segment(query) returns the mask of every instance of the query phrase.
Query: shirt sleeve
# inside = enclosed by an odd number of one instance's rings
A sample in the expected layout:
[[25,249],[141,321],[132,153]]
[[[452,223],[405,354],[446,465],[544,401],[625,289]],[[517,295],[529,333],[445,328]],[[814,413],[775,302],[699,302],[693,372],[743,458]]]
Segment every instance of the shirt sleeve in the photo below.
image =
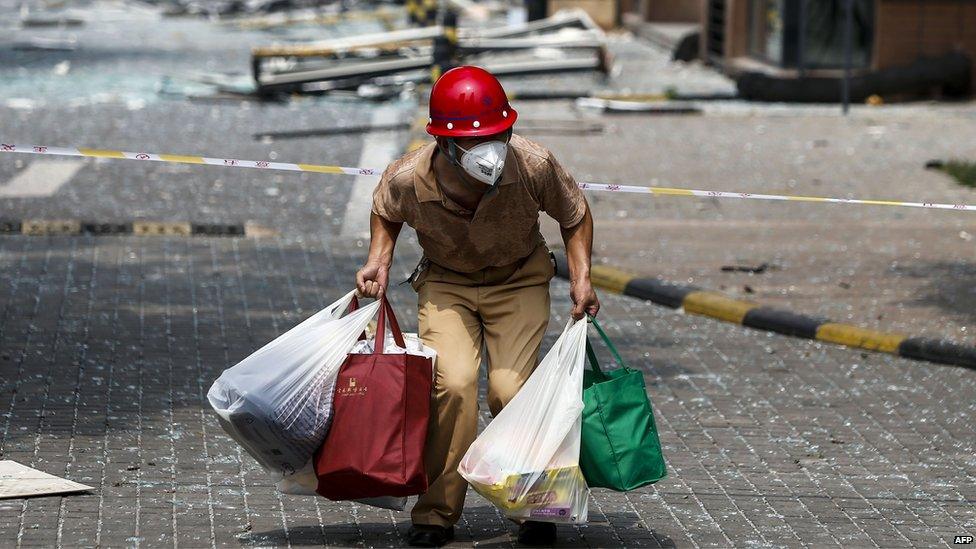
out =
[[405,222],[402,199],[400,190],[393,183],[393,177],[389,168],[382,175],[380,181],[375,188],[372,195],[372,206],[371,211],[390,222],[397,223]]
[[576,225],[584,218],[587,206],[587,202],[581,190],[572,176],[564,169],[550,152],[547,158],[548,169],[541,179],[544,184],[540,194],[540,210],[542,210],[559,223],[562,228],[570,228]]

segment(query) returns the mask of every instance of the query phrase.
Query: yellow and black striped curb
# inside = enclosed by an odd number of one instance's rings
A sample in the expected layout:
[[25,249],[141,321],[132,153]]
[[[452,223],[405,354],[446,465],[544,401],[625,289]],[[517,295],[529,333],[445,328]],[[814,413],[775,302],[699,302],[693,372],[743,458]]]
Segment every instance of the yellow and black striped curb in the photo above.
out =
[[[731,298],[721,293],[708,291],[692,286],[675,284],[652,278],[644,278],[609,267],[594,264],[591,269],[591,280],[594,286],[617,293],[646,300],[675,309],[682,309],[686,312],[735,323],[752,328],[874,351],[897,355],[902,357],[976,369],[976,347],[959,345],[945,340],[909,336],[878,331],[764,306],[752,302]],[[564,255],[556,254],[557,275],[568,279],[568,266]]]
[[127,235],[150,236],[225,236],[234,237],[257,236],[273,236],[277,232],[251,223],[237,224],[202,223],[163,221],[151,221],[101,222],[70,219],[38,219],[6,220],[0,219],[0,234],[17,234],[37,236],[48,235]]

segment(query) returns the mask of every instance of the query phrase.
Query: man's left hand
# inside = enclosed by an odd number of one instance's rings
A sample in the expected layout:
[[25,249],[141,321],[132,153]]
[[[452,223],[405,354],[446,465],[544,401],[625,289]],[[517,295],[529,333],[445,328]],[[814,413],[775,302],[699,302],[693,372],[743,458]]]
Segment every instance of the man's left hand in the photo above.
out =
[[571,282],[570,287],[570,296],[573,303],[573,307],[571,311],[571,315],[574,320],[578,320],[584,316],[584,313],[592,316],[596,316],[600,308],[599,300],[592,286],[589,278]]

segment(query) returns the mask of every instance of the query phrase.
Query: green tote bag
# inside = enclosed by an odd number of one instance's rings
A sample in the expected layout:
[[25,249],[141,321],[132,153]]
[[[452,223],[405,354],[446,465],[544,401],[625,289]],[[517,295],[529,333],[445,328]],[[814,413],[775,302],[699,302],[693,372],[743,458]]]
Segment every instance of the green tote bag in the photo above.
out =
[[650,402],[648,398],[642,373],[627,367],[594,317],[592,323],[621,368],[605,373],[601,369],[588,339],[585,346],[591,369],[584,372],[583,411],[580,465],[589,487],[601,487],[621,491],[628,491],[657,482],[666,476],[666,468]]

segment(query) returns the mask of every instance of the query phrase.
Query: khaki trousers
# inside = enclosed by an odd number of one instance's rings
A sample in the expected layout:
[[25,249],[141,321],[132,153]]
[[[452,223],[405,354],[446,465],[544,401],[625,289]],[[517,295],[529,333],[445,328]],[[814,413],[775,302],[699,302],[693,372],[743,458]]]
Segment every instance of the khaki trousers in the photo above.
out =
[[436,350],[435,379],[425,456],[429,487],[412,510],[412,523],[422,525],[453,526],[461,516],[467,484],[457,471],[460,461],[478,433],[478,377],[484,346],[488,365],[488,386],[487,399],[490,412],[494,416],[511,400],[536,367],[542,340],[547,328],[550,314],[549,282],[555,273],[547,246],[541,245],[526,258],[508,266],[487,268],[471,273],[458,273],[432,263],[411,284],[418,293],[419,335],[425,344]]

